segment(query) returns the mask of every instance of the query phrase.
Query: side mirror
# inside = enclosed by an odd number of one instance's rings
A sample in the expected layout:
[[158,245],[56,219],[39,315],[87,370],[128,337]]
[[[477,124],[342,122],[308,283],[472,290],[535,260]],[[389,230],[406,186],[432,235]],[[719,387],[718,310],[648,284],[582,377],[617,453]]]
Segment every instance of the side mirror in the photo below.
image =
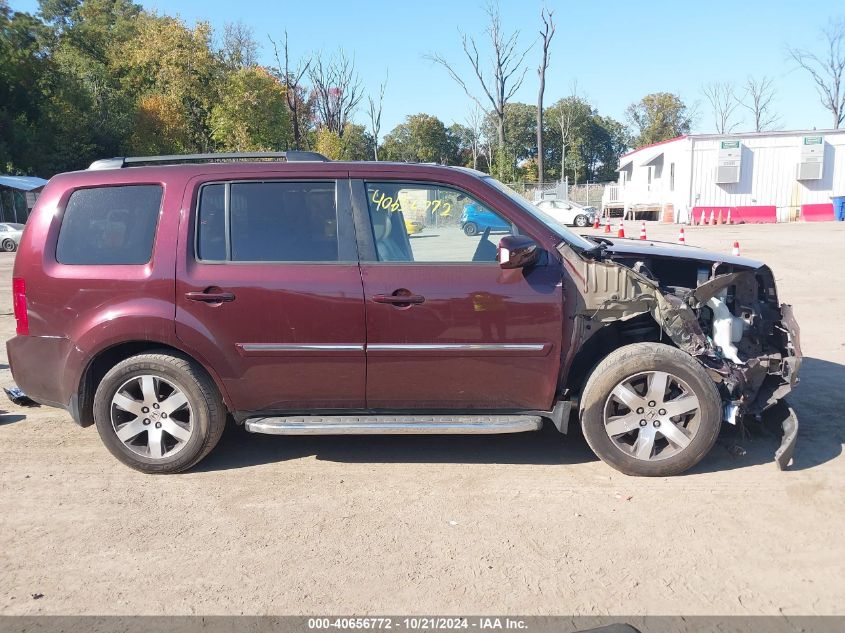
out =
[[528,267],[536,263],[539,257],[539,252],[536,244],[531,238],[521,235],[508,235],[501,238],[498,247],[498,261],[502,269],[512,269]]

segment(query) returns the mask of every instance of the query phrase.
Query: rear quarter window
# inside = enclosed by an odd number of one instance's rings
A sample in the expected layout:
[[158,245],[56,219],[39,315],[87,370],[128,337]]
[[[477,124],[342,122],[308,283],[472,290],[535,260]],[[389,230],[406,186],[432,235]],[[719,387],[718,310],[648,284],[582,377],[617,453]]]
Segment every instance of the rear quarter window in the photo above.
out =
[[56,258],[59,263],[73,265],[121,265],[144,264],[150,262],[162,198],[162,187],[158,185],[128,185],[120,186],[80,189],[71,194],[64,213],[57,243]]

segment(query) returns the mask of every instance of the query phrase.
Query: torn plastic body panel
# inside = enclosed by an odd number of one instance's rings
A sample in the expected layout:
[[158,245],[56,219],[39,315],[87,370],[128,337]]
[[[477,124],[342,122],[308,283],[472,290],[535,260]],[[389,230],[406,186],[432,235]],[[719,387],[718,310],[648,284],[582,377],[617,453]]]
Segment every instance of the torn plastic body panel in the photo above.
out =
[[[790,305],[778,305],[774,279],[769,267],[752,260],[703,251],[692,247],[667,245],[652,242],[632,244],[627,240],[601,240],[600,248],[580,254],[564,243],[558,247],[571,283],[565,284],[572,318],[576,322],[570,348],[577,351],[604,328],[650,314],[659,329],[658,335],[668,337],[674,345],[688,353],[703,365],[716,383],[723,401],[726,421],[734,423],[747,414],[757,417],[783,399],[797,383],[801,357],[799,330]],[[794,412],[786,405],[789,415],[784,423],[784,442],[775,460],[782,469],[792,456],[797,426]],[[564,360],[562,381],[566,382],[573,358]]]

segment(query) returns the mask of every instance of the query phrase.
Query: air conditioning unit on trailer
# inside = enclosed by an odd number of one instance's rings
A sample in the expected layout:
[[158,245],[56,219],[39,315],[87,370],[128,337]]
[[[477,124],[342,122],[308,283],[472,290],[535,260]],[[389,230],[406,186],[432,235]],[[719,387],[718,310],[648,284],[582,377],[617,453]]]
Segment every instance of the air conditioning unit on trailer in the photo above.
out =
[[797,166],[796,180],[821,180],[824,166],[824,142],[822,136],[808,136],[803,138],[801,149],[800,161]]
[[741,166],[741,141],[737,140],[725,140],[720,142],[716,178],[716,184],[723,184],[738,183],[740,180]]

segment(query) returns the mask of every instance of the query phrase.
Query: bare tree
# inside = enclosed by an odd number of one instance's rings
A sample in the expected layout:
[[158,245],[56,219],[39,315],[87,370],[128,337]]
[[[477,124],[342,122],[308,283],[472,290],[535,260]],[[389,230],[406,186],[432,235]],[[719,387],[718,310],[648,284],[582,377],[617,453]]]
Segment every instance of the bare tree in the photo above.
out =
[[748,78],[745,85],[746,92],[740,103],[745,108],[751,112],[754,120],[754,131],[759,132],[773,128],[777,122],[778,116],[772,112],[772,103],[776,93],[772,78],[765,76],[759,79],[752,77]]
[[374,142],[373,146],[374,160],[378,162],[378,146],[384,95],[387,82],[387,76],[384,82],[379,85],[379,93],[377,102],[371,95],[368,95],[368,110],[373,138]]
[[[497,119],[497,134],[499,147],[505,147],[505,106],[522,85],[527,69],[522,65],[531,47],[523,49],[519,46],[519,30],[508,35],[503,33],[498,2],[490,2],[485,9],[489,20],[489,25],[486,30],[492,49],[490,70],[485,69],[481,60],[477,42],[474,37],[461,33],[463,50],[481,87],[483,94],[481,98],[488,100]],[[479,97],[474,94],[452,64],[439,53],[427,55],[427,58],[444,67],[452,78],[479,107],[484,108]]]
[[740,106],[740,102],[737,97],[735,87],[730,82],[714,82],[703,86],[702,91],[709,102],[711,106],[716,126],[717,133],[721,134],[725,134],[733,132],[739,124],[733,120],[736,109]]
[[478,162],[478,158],[482,153],[482,127],[486,115],[476,103],[466,120],[467,125],[469,146],[471,151],[473,169],[477,169]]
[[556,113],[555,122],[560,130],[561,142],[561,164],[560,179],[564,180],[567,148],[572,143],[576,127],[581,121],[584,115],[584,108],[590,106],[583,100],[577,96],[577,83],[573,82],[571,94],[560,102],[560,106]]
[[542,51],[541,62],[538,69],[539,83],[537,109],[537,155],[538,181],[542,183],[544,179],[544,157],[543,134],[543,106],[545,86],[545,77],[549,62],[549,49],[551,41],[555,33],[555,25],[553,21],[553,12],[544,8],[541,11],[541,19],[543,23],[543,27],[540,32],[542,40]]
[[341,137],[348,119],[363,97],[360,78],[356,72],[354,61],[341,49],[326,62],[319,52],[313,59],[309,71],[309,75],[315,96],[316,113],[320,122],[325,128]]
[[285,30],[283,47],[284,55],[284,62],[282,63],[276,42],[270,36],[270,40],[273,45],[278,74],[285,88],[285,94],[287,106],[291,114],[294,139],[294,148],[298,150],[302,149],[302,128],[301,124],[302,112],[304,106],[302,97],[304,92],[302,80],[310,66],[310,61],[297,63],[295,67],[291,67],[288,43],[288,34]]
[[845,18],[837,20],[831,20],[828,26],[822,30],[827,50],[821,57],[806,50],[789,48],[788,52],[791,58],[802,68],[809,73],[816,85],[822,105],[833,114],[833,129],[838,129],[845,119]]
[[256,65],[257,61],[258,44],[255,39],[253,29],[239,20],[238,22],[228,22],[224,25],[222,43],[220,51],[224,65],[231,70],[250,67]]

